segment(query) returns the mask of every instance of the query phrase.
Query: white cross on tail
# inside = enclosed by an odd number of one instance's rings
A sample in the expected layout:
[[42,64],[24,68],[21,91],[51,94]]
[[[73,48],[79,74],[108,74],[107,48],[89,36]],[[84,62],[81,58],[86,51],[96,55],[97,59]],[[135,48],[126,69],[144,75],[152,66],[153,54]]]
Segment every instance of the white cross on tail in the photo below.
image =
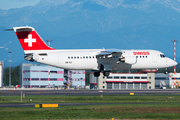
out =
[[28,39],[24,39],[25,44],[27,42],[28,43],[28,47],[32,47],[32,43],[37,41],[35,40],[37,39],[32,39],[32,34],[29,34],[28,37]]

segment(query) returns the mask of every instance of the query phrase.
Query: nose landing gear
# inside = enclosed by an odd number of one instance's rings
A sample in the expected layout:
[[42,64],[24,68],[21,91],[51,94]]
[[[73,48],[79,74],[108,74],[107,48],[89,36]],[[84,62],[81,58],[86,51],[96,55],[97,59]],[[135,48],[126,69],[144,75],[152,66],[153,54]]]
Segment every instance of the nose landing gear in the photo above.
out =
[[168,74],[168,71],[164,71],[164,74]]
[[[109,76],[110,75],[110,71],[104,71],[103,74],[105,76]],[[96,72],[94,72],[94,76],[97,77],[101,76],[100,75],[100,72],[98,71]]]
[[167,67],[164,72],[164,74],[168,74]]

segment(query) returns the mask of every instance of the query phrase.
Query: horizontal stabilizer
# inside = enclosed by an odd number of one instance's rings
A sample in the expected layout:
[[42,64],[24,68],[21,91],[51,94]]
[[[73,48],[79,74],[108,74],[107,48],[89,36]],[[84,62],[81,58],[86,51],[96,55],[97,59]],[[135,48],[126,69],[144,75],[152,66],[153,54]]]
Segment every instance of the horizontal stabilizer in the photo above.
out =
[[24,26],[26,27],[15,27],[13,28],[15,32],[28,31],[33,31],[35,29],[29,26]]
[[14,31],[14,29],[4,29],[4,31]]

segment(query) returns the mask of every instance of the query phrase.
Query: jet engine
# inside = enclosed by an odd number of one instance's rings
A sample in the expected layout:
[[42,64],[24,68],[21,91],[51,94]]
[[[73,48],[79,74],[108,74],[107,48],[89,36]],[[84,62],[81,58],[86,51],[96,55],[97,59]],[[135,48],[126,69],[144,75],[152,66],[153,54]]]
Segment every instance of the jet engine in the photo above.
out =
[[32,53],[28,53],[24,55],[24,59],[28,61],[32,61],[31,62],[39,60],[38,59],[38,55]]
[[119,61],[123,63],[130,64],[135,64],[137,62],[137,58],[134,56],[127,56],[125,57],[119,58]]

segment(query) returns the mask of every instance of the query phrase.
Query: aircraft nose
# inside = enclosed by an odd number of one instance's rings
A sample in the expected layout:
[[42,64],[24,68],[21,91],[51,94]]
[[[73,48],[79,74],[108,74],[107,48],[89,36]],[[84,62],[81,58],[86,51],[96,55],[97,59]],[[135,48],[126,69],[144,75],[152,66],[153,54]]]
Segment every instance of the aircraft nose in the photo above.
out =
[[174,62],[173,65],[174,66],[176,66],[178,63],[176,61],[172,61]]
[[177,62],[171,59],[168,60],[168,65],[171,66],[176,66],[177,64]]

